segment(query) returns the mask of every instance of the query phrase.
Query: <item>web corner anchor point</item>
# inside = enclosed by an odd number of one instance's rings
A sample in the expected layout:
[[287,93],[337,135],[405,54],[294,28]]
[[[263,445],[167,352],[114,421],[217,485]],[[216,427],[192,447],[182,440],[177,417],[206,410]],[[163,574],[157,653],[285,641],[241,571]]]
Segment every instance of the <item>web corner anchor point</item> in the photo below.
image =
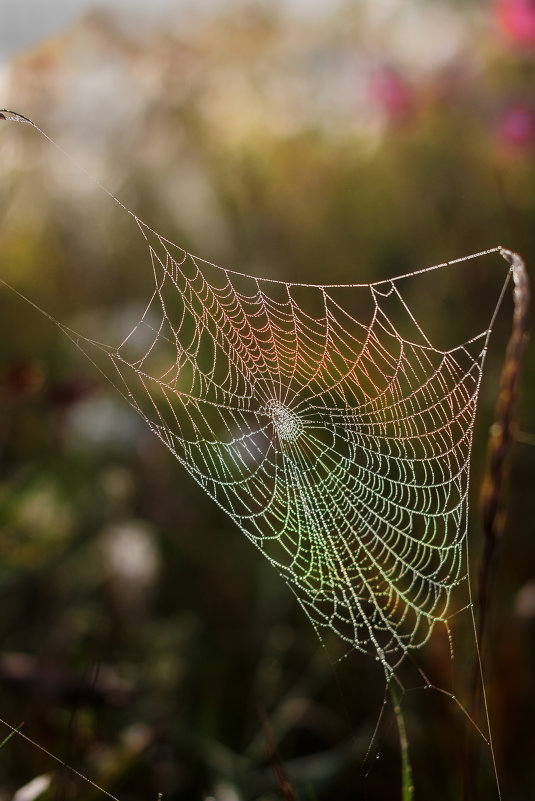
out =
[[8,109],[0,109],[0,120],[19,122],[23,122],[31,125],[35,125],[30,119],[19,113]]

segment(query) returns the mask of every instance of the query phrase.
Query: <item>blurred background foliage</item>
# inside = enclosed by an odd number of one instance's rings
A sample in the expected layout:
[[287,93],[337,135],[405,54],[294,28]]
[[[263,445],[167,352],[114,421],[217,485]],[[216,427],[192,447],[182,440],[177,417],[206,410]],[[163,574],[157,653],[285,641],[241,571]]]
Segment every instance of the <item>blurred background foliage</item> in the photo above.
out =
[[[0,77],[2,104],[29,116],[108,189],[163,235],[207,259],[252,274],[310,282],[361,282],[402,273],[503,243],[535,264],[535,3],[525,0],[454,2],[431,0],[338,3],[321,15],[292,17],[281,3],[233,3],[212,16],[167,15],[164,22],[122,10],[92,11],[73,28],[16,57]],[[92,367],[50,321],[5,289],[0,293],[0,715],[29,736],[120,798],[237,801],[269,801],[292,797],[275,775],[283,764],[297,799],[399,799],[399,746],[391,709],[384,713],[370,764],[361,767],[383,700],[384,678],[372,658],[340,658],[340,646],[334,640],[323,649],[287,587]],[[7,125],[0,129],[0,276],[61,321],[106,342],[119,342],[139,314],[152,282],[146,250],[129,216],[29,126]],[[534,364],[530,353],[524,379],[497,565],[485,662],[489,701],[504,800],[527,799],[533,791],[535,641]],[[409,296],[434,341],[454,344],[488,323],[506,267],[497,257],[444,272]],[[422,692],[408,694],[403,701],[418,798],[461,798],[463,725],[450,703]],[[508,297],[497,320],[482,390],[472,463],[470,542],[473,582],[476,586],[481,542],[477,496],[513,304]],[[56,771],[39,786],[43,797],[91,799],[99,794],[16,737],[0,751],[1,801],[33,778]],[[469,628],[455,635],[455,663],[468,687],[475,653]],[[417,658],[448,681],[450,653],[438,636]],[[494,784],[487,754],[482,763],[478,798],[492,798]]]

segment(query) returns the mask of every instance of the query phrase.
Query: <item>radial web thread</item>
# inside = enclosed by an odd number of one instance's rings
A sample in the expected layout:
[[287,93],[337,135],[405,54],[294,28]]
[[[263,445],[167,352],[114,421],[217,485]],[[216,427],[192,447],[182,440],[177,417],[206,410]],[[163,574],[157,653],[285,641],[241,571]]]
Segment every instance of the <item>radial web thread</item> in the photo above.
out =
[[[319,634],[332,630],[354,650],[374,654],[389,677],[407,653],[427,642],[436,623],[447,623],[451,595],[456,586],[468,580],[465,551],[469,462],[475,411],[489,329],[453,349],[439,350],[430,343],[406,304],[400,287],[409,276],[369,284],[340,287],[299,284],[245,276],[202,261],[164,239],[133,215],[148,245],[154,274],[154,291],[142,317],[119,347],[106,349],[120,378],[120,390],[197,482],[271,562],[292,589]],[[363,323],[337,297],[366,296],[371,312]],[[402,336],[392,319],[393,304],[408,322],[413,334]]]

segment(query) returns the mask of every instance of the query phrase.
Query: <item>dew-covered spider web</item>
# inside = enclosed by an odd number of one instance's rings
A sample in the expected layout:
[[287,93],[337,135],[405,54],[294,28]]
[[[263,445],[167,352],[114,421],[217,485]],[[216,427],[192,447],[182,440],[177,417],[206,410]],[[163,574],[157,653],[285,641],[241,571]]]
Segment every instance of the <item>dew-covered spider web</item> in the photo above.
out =
[[[177,248],[135,217],[149,248],[155,287],[141,319],[118,348],[107,349],[126,397],[192,476],[284,577],[320,635],[331,629],[352,649],[375,655],[389,677],[404,656],[427,642],[436,623],[447,623],[453,589],[468,579],[465,549],[470,450],[481,374],[490,328],[446,351],[433,347],[404,299],[404,287],[412,275],[365,285],[319,286],[264,280],[218,268]],[[364,321],[347,310],[355,294],[367,301],[368,315]],[[403,336],[393,319],[403,320]]]
[[[122,342],[110,347],[59,325],[85,351],[94,346],[107,354],[116,372],[115,385],[190,474],[282,575],[319,633],[334,632],[351,649],[375,656],[389,680],[404,657],[425,645],[437,623],[448,627],[453,590],[464,583],[470,601],[466,547],[470,452],[483,364],[491,328],[510,276],[509,271],[487,328],[445,350],[433,345],[407,299],[407,286],[425,273],[501,250],[497,248],[372,284],[315,285],[247,276],[204,261],[168,241],[111,195],[136,223],[149,251],[154,287],[143,314]],[[21,115],[3,111],[0,117],[30,124],[53,143],[46,134]]]

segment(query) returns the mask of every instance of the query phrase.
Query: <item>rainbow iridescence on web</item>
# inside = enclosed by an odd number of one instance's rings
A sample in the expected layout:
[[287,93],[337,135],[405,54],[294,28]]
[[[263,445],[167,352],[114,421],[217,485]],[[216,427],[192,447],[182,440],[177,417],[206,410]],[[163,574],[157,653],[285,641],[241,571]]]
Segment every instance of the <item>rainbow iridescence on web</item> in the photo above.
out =
[[[469,342],[444,352],[433,347],[410,312],[401,292],[402,279],[344,288],[348,301],[357,293],[366,296],[371,313],[361,322],[332,288],[262,280],[226,271],[187,254],[135,218],[149,246],[154,274],[154,291],[142,318],[118,349],[108,351],[128,399],[193,477],[262,552],[289,584],[320,635],[327,629],[336,632],[351,648],[375,654],[389,673],[409,650],[419,648],[429,637],[435,623],[447,621],[451,592],[466,579],[464,548],[466,533],[468,470],[473,425],[487,330]],[[393,321],[394,307],[410,322],[411,336],[402,336]]]

